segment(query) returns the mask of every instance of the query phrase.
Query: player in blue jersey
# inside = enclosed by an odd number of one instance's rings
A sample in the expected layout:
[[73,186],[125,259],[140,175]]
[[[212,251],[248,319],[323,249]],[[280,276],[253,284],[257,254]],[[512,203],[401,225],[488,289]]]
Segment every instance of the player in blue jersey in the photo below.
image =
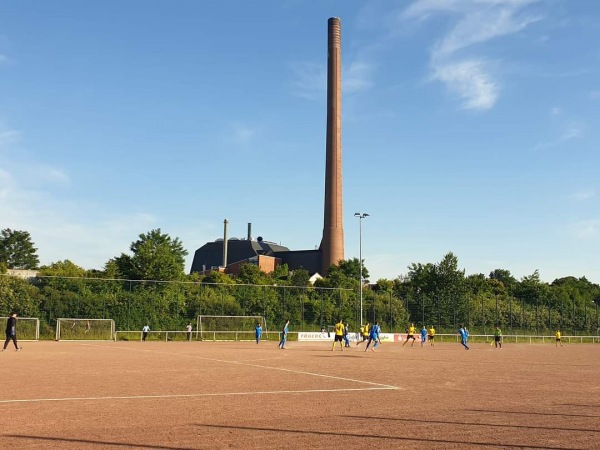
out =
[[366,352],[369,348],[370,344],[374,341],[374,346],[370,349],[375,352],[375,348],[378,346],[379,342],[381,329],[377,321],[371,327],[370,329],[368,342],[367,342],[365,350]]
[[425,344],[427,337],[427,330],[425,326],[424,324],[420,332],[421,338],[421,346],[422,348]]
[[289,329],[289,324],[290,322],[288,318],[285,323],[281,333],[281,339],[278,345],[278,348],[283,349],[285,349],[285,343],[286,345]]
[[467,344],[468,335],[468,331],[464,328],[462,324],[461,324],[459,328],[458,333],[460,335],[461,341],[461,345],[463,345],[467,351],[468,349],[469,351],[469,347]]
[[262,326],[258,323],[256,323],[255,330],[255,334],[256,344],[258,345],[260,342],[262,334]]

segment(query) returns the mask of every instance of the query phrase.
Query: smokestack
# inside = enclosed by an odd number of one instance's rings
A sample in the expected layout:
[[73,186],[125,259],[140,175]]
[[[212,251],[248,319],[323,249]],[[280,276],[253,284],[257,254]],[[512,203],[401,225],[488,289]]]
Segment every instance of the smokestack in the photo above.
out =
[[327,116],[326,149],[325,195],[324,214],[324,226],[321,244],[322,258],[322,272],[325,276],[331,264],[335,264],[344,259],[344,251],[342,187],[341,96],[341,23],[339,18],[329,18],[328,23],[328,64],[327,87]]
[[251,228],[252,224],[250,223],[248,223],[247,236],[247,240],[250,241],[252,240],[251,235]]
[[228,243],[228,221],[226,218],[224,221],[224,230],[223,251],[223,263],[222,265],[224,269],[227,265],[227,261]]

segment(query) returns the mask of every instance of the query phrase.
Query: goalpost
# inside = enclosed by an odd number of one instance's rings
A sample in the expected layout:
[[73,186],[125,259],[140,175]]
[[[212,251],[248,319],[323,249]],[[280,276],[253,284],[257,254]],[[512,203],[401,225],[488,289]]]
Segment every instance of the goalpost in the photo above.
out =
[[267,324],[264,316],[229,316],[207,315],[199,315],[197,318],[197,328],[196,335],[198,339],[221,340],[254,340],[255,327],[257,323],[261,325],[265,338],[267,335]]
[[[17,337],[19,341],[39,341],[39,335],[40,323],[39,318],[17,317]],[[8,317],[0,317],[0,328],[5,330]]]
[[114,340],[115,332],[115,322],[111,319],[84,319],[58,318],[56,328],[56,340],[107,340]]

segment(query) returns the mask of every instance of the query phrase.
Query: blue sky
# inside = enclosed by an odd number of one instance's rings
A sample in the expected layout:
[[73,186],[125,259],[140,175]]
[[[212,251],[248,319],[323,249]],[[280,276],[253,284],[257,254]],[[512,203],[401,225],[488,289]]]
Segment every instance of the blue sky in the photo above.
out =
[[322,238],[325,154],[327,19],[335,15],[342,19],[344,228],[347,259],[359,255],[357,211],[371,214],[363,223],[363,256],[372,281],[406,274],[409,263],[439,261],[452,250],[468,274],[508,268],[518,279],[538,269],[543,280],[572,275],[600,282],[600,3],[596,0],[485,0],[349,1],[345,0],[195,1],[138,0],[66,1],[0,0],[0,227],[30,231],[43,265],[66,258],[90,270],[127,250],[139,234],[157,228],[180,238],[189,252],[187,271],[196,248],[223,235],[223,219],[230,220],[230,236],[245,237],[248,222],[253,223],[253,237],[261,236],[295,250],[316,248]]

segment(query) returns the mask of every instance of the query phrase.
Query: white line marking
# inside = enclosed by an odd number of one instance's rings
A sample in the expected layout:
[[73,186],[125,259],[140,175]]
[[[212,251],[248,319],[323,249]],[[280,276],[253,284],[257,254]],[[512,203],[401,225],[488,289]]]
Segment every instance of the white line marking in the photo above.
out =
[[[387,389],[401,389],[398,387],[384,384],[338,376],[315,373],[284,368],[271,366],[267,366],[237,361],[224,360],[199,356],[148,350],[144,350],[125,347],[110,347],[119,349],[143,352],[147,352],[172,356],[178,356],[196,359],[208,360],[211,361],[259,368],[276,370],[286,372],[320,377],[338,380],[358,383],[381,387]],[[90,344],[82,344],[82,345],[105,348],[110,348],[105,346]]]
[[235,392],[221,393],[182,394],[152,395],[126,396],[81,397],[51,398],[25,399],[0,400],[0,404],[28,403],[43,402],[76,401],[111,400],[144,399],[186,398],[212,397],[219,396],[239,396],[262,395],[296,394],[313,393],[330,393],[354,391],[369,391],[397,389],[390,387],[370,387],[366,388],[351,388],[329,389],[290,390],[278,391]]

